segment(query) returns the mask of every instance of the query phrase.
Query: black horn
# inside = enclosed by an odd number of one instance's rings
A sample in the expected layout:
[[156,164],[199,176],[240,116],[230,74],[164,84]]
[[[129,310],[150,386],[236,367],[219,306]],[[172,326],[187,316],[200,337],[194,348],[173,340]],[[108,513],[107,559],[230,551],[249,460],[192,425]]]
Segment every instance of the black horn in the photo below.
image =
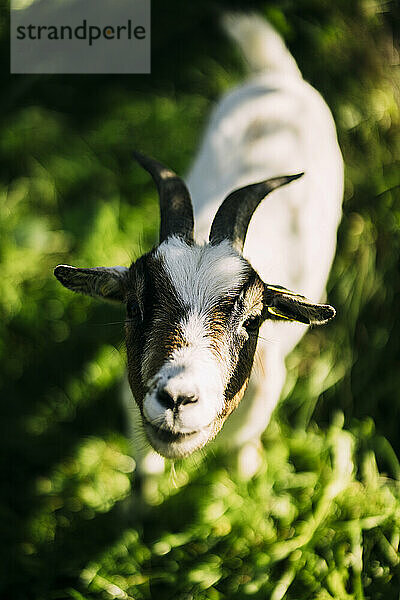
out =
[[175,172],[153,159],[145,156],[137,152],[133,152],[134,156],[137,161],[152,177],[158,189],[160,206],[160,244],[173,234],[181,237],[189,243],[193,243],[194,220],[193,211],[190,195],[187,188],[182,179],[177,176]]
[[217,244],[226,239],[230,240],[234,248],[242,253],[247,231],[252,216],[261,201],[273,190],[301,177],[304,173],[299,174],[272,178],[258,183],[245,186],[234,191],[227,196],[219,208],[212,224],[209,238],[210,244]]

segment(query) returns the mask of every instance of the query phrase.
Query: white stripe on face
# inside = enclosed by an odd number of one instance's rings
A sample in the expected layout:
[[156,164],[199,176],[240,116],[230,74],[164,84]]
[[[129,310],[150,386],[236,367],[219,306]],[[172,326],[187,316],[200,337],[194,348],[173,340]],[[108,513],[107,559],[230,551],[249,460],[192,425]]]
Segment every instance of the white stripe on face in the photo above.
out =
[[176,237],[171,237],[158,247],[155,257],[161,259],[165,270],[178,295],[186,306],[203,314],[217,304],[219,300],[228,294],[231,295],[237,293],[245,282],[249,271],[249,265],[232,247],[230,243],[226,240],[217,245],[189,246],[182,240]]
[[[155,258],[160,260],[160,276],[168,278],[164,286],[172,285],[175,293],[181,303],[190,314],[201,316],[206,316],[224,297],[235,296],[239,291],[245,282],[250,270],[248,263],[234,250],[228,241],[224,241],[215,246],[206,245],[202,246],[190,246],[178,237],[171,237],[159,246],[155,254]],[[155,320],[152,326],[152,330],[142,360],[142,379],[147,384],[154,373],[152,366],[159,353],[159,347],[157,333],[158,326],[164,327],[164,319],[159,322]],[[185,335],[190,346],[201,345],[203,336],[209,339],[214,333],[208,329],[204,331],[204,323],[200,325],[192,320],[185,325]]]

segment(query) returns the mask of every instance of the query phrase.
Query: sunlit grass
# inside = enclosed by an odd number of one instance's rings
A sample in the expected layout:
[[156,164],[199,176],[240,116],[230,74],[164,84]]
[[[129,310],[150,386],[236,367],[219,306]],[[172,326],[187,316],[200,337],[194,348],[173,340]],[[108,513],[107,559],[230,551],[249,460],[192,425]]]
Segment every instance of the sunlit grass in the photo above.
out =
[[[144,521],[122,532],[117,541],[94,561],[87,564],[81,574],[81,585],[75,590],[86,591],[84,597],[143,598],[244,598],[319,598],[377,598],[379,590],[390,584],[398,585],[400,518],[400,489],[398,483],[379,474],[373,452],[366,448],[360,453],[361,439],[368,446],[369,427],[352,432],[342,430],[343,418],[339,415],[326,433],[314,427],[308,434],[281,429],[276,422],[272,423],[265,438],[263,469],[253,482],[239,482],[225,469],[223,457],[207,458],[190,478],[190,483],[181,486],[160,505],[150,509]],[[177,471],[185,471],[185,463],[180,463]],[[171,485],[169,472],[163,477]]]

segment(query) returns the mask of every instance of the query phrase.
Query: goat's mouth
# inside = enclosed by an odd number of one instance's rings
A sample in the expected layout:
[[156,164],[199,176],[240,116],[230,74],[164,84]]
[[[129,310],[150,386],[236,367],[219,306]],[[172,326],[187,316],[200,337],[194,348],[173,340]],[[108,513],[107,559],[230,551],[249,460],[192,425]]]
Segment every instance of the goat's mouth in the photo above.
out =
[[175,432],[162,428],[157,427],[148,422],[146,424],[152,431],[154,435],[156,435],[159,440],[168,443],[170,443],[183,440],[193,436],[199,433],[198,431],[186,432],[185,433],[179,432]]
[[144,428],[148,439],[153,448],[160,454],[167,458],[182,458],[191,454],[205,445],[211,438],[212,425],[197,431],[186,433],[176,432],[154,426],[148,421],[144,419]]

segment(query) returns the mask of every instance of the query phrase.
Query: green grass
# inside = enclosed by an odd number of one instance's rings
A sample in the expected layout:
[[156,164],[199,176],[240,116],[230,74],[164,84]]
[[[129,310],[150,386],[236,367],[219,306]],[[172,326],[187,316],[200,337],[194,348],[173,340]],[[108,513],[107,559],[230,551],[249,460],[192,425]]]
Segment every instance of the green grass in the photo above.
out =
[[[66,598],[132,598],[136,600],[152,598],[214,598],[329,599],[397,598],[400,584],[400,490],[397,482],[379,474],[371,444],[374,433],[372,421],[366,421],[353,431],[343,430],[343,416],[339,414],[325,432],[313,425],[307,432],[287,430],[273,421],[264,440],[263,468],[251,482],[238,481],[226,466],[228,457],[218,456],[189,459],[169,468],[154,490],[146,513],[138,512],[131,499],[121,503],[119,514],[106,521],[112,540],[102,549],[96,547],[96,539],[102,544],[99,531],[91,540],[83,540],[88,522],[99,520],[111,511],[114,504],[129,494],[129,476],[135,464],[125,453],[126,445],[122,438],[104,439],[93,437],[83,440],[74,456],[58,465],[48,477],[37,480],[37,492],[41,499],[41,512],[30,523],[31,543],[24,546],[27,562],[37,560],[44,548],[43,577],[48,577],[49,560],[57,564],[57,583],[48,590],[43,580],[38,586],[37,597]],[[75,531],[74,556],[68,556],[66,539],[70,530]],[[76,578],[74,585],[62,587],[59,582],[68,577],[71,566]],[[92,557],[87,561],[83,548],[89,545]]]
[[132,163],[131,149],[143,150],[184,173],[192,160],[212,103],[244,75],[238,55],[215,26],[218,10],[238,4],[233,1],[195,3],[153,0],[153,74],[149,77],[21,77],[7,75],[7,19],[4,9],[0,32],[3,90],[0,100],[0,269],[1,501],[0,596],[8,600],[107,599],[118,598],[197,599],[399,599],[400,468],[399,464],[400,380],[399,260],[400,240],[399,169],[400,143],[399,74],[392,43],[399,12],[395,2],[306,0],[281,2],[254,0],[248,4],[267,15],[286,38],[307,79],[321,91],[333,110],[346,166],[344,213],[338,236],[338,251],[328,287],[328,299],[339,311],[334,323],[309,332],[288,360],[288,378],[283,399],[264,438],[263,469],[253,481],[246,483],[237,480],[230,456],[208,453],[171,466],[150,493],[151,503],[146,514],[139,514],[134,504],[135,464],[130,456],[120,389],[125,363],[122,339],[122,310],[67,293],[51,275],[55,264],[125,264],[155,243],[158,217],[155,191],[147,175]]

